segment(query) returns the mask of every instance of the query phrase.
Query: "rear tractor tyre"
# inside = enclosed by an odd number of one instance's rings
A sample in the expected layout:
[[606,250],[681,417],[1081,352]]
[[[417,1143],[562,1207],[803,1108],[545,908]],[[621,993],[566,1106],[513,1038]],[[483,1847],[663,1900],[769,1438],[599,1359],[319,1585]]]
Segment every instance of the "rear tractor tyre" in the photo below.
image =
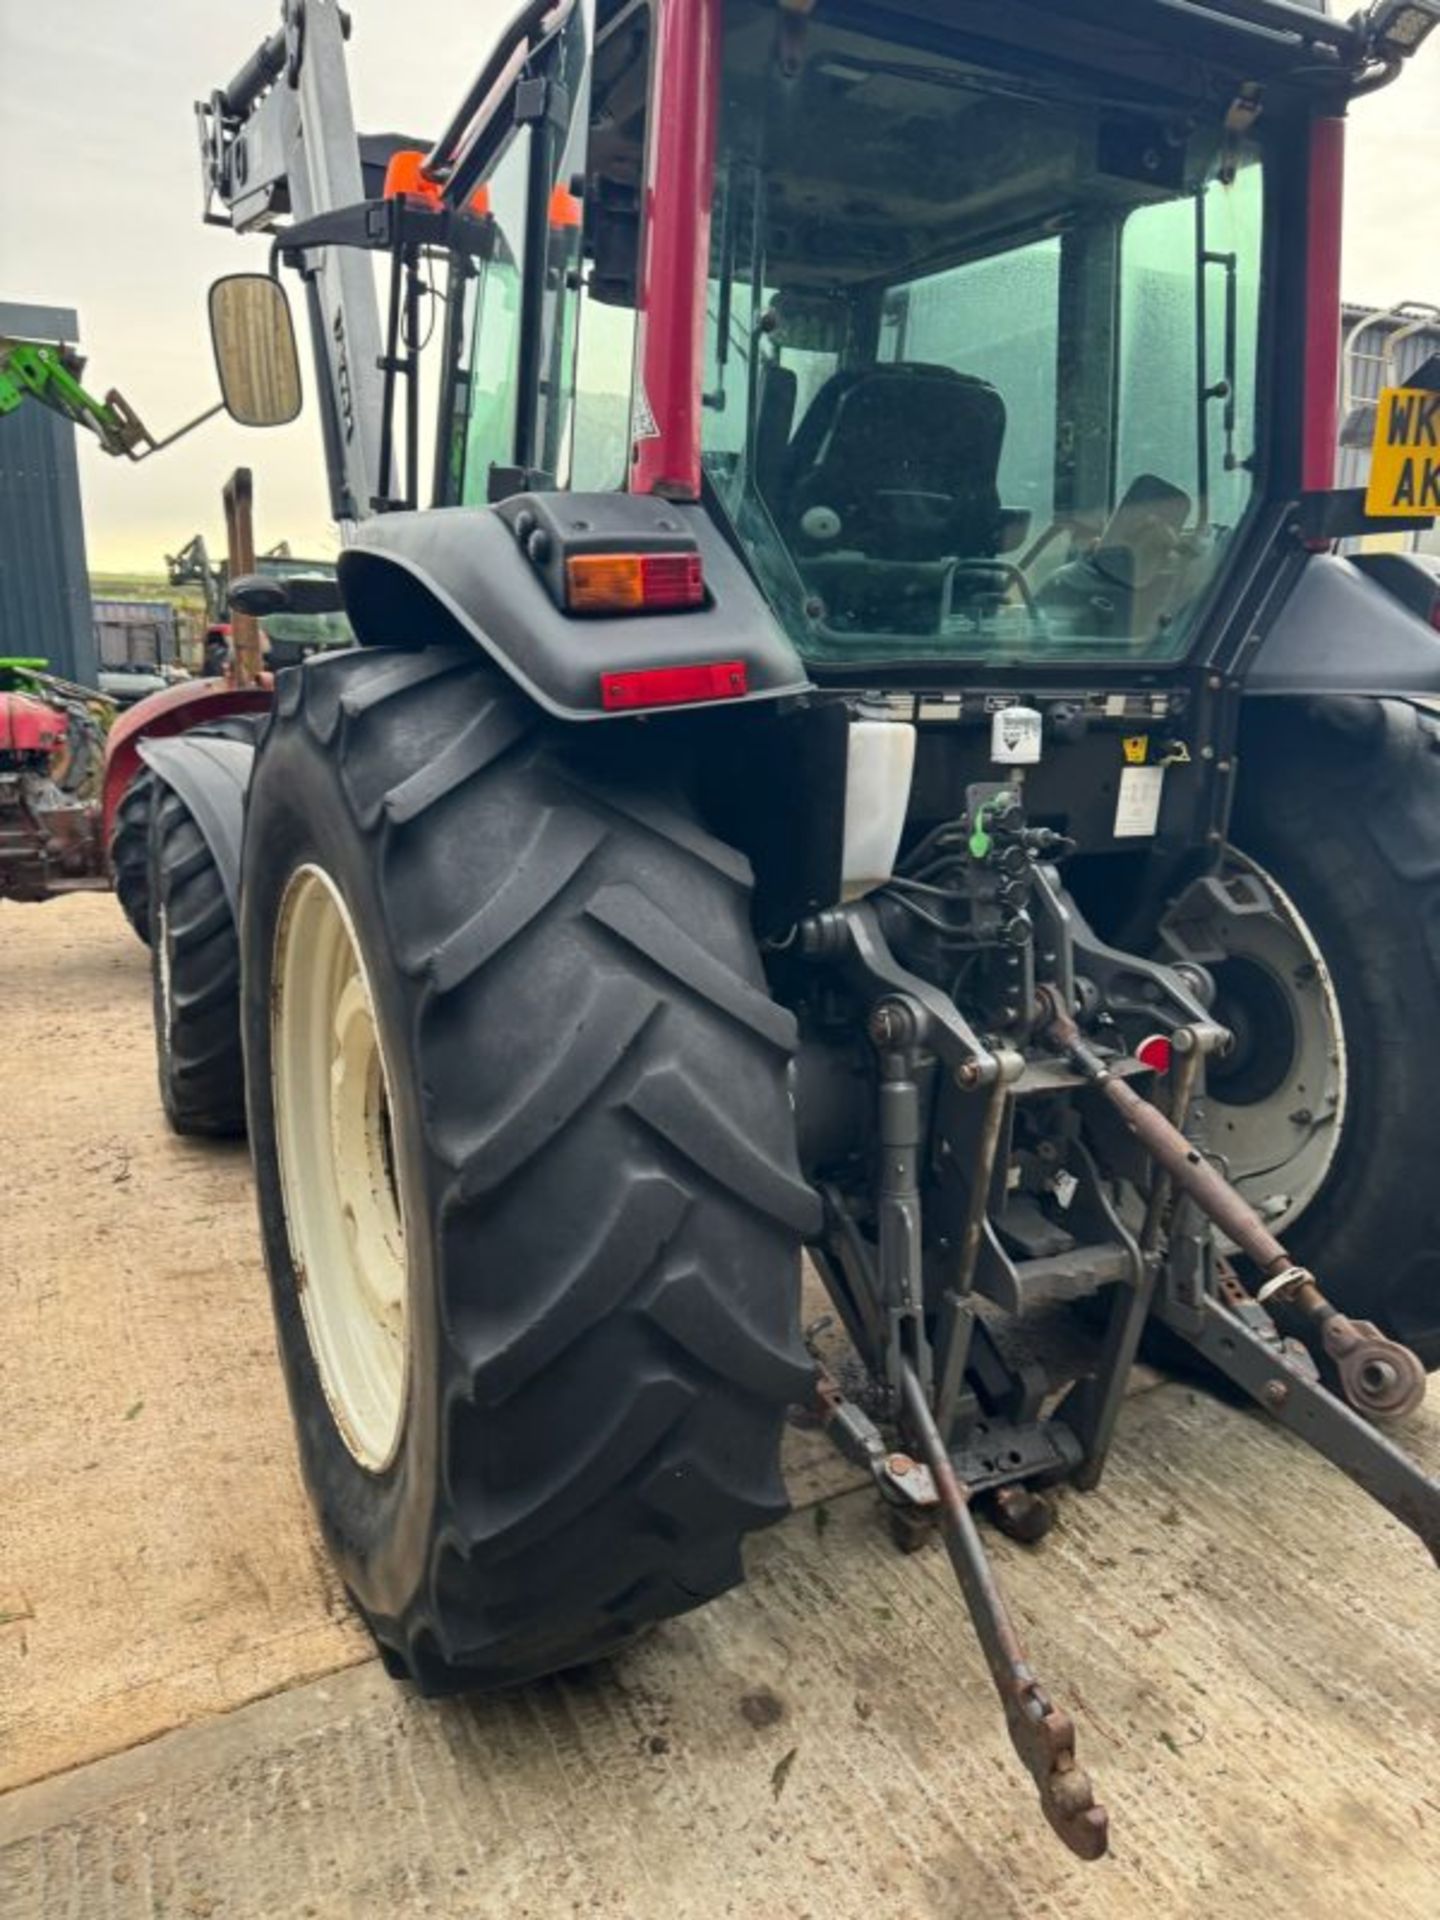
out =
[[331,1551],[391,1670],[432,1691],[511,1684],[611,1653],[648,1623],[692,1608],[741,1579],[741,1540],[786,1511],[778,1454],[786,1405],[809,1395],[814,1372],[798,1337],[799,1249],[819,1210],[799,1174],[787,1080],[795,1023],[768,995],[750,928],[748,866],[704,829],[625,735],[555,728],[467,649],[331,655],[284,676],[250,789],[240,905],[250,1126],[267,1268],[304,1473]]
[[241,1049],[239,953],[233,912],[212,852],[184,800],[172,789],[156,781],[151,810],[149,884],[151,907],[152,1000],[161,1097],[170,1124],[180,1135],[239,1136],[245,1132],[244,1067]]
[[1240,864],[1266,881],[1276,908],[1269,921],[1237,922],[1231,959],[1217,967],[1217,1018],[1237,1032],[1240,1044],[1210,1077],[1210,1137],[1238,1185],[1341,1309],[1373,1320],[1415,1349],[1430,1368],[1440,1365],[1440,1180],[1434,1178],[1435,1037],[1440,1034],[1440,717],[1402,702],[1356,699],[1303,707],[1256,702],[1247,716],[1233,836]]

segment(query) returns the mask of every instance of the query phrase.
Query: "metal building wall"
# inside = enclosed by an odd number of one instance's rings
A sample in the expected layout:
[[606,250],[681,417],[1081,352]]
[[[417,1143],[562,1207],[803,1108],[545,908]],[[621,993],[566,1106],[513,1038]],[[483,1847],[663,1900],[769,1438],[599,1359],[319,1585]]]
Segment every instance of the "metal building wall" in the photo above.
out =
[[[77,428],[39,404],[26,399],[15,412],[0,418],[0,654],[42,656],[56,673],[93,687],[98,677],[98,656],[93,632],[76,445]],[[73,310],[0,302],[0,336],[73,344],[78,341],[78,318]]]

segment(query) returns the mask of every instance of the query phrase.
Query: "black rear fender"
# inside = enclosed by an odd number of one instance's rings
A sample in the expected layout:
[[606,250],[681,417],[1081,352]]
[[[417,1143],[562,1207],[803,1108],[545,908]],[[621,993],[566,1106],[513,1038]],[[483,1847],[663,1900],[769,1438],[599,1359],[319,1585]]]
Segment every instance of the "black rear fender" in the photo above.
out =
[[1317,697],[1339,695],[1433,698],[1440,695],[1440,633],[1426,616],[1440,598],[1440,565],[1424,556],[1400,554],[1359,555],[1352,559],[1328,553],[1312,557],[1267,633],[1246,678],[1245,693],[1251,696]]
[[707,604],[692,611],[599,618],[575,617],[560,609],[545,582],[555,563],[552,549],[534,549],[518,538],[515,526],[528,507],[522,496],[497,509],[451,508],[381,515],[364,522],[337,564],[346,613],[362,645],[412,646],[462,638],[478,646],[545,711],[568,722],[623,717],[602,704],[601,674],[739,663],[745,690],[713,705],[765,703],[805,691],[808,681],[802,662],[754,582],[704,510],[643,496],[563,494],[528,499],[541,525],[594,551],[600,545],[689,536],[701,555]]
[[233,915],[237,903],[245,803],[256,748],[251,743],[196,734],[167,738],[144,738],[139,744],[139,754],[156,776],[183,799],[212,856]]

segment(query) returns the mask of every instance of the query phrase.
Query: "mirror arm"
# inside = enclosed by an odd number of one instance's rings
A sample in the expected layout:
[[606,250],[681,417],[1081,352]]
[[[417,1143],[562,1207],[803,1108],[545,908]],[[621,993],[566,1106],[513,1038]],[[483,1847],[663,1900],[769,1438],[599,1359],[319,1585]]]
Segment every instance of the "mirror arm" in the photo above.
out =
[[170,446],[225,410],[223,400],[214,405],[160,440],[155,440],[146,432],[144,445],[126,448],[126,457],[135,464]]

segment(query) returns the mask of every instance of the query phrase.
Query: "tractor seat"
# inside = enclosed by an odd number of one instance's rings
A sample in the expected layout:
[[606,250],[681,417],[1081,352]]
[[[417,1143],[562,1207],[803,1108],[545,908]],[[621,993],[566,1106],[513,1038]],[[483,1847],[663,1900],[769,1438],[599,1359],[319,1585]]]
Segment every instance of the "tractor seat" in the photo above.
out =
[[901,363],[835,374],[817,393],[787,450],[772,505],[790,546],[800,560],[841,552],[894,561],[993,558],[1001,548],[998,470],[1006,423],[1004,401],[988,382],[939,365]]

